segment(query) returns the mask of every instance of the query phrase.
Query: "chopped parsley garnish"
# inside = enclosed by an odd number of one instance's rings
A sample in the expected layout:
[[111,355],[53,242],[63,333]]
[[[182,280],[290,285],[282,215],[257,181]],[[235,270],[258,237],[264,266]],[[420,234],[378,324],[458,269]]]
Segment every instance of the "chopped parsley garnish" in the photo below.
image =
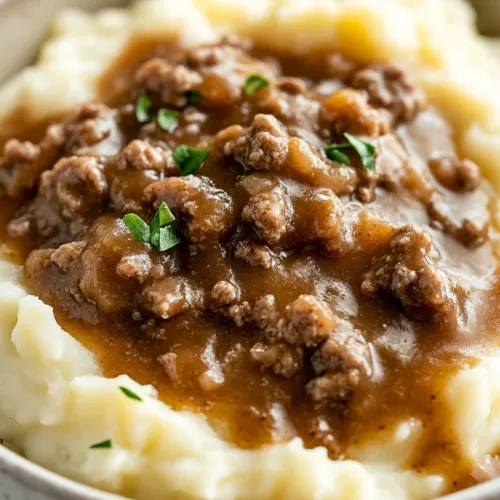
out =
[[[128,214],[124,216],[123,221],[136,240],[142,242],[149,243],[162,252],[167,250],[179,244],[181,240],[175,228],[169,225],[176,219],[164,201],[163,201],[149,226],[142,218],[135,214]],[[120,388],[126,395],[130,397],[125,391],[124,388]]]
[[331,160],[336,161],[342,164],[349,165],[351,164],[349,158],[342,150],[354,149],[359,156],[365,169],[369,171],[374,171],[375,167],[375,155],[376,147],[370,143],[357,138],[349,133],[345,133],[344,136],[348,142],[346,143],[331,145],[325,148],[325,155]]
[[374,145],[368,142],[358,139],[350,134],[346,133],[344,135],[348,141],[350,145],[354,148],[360,157],[363,164],[366,170],[371,171],[375,171],[375,158],[374,158],[376,149]]
[[106,440],[98,443],[96,443],[90,446],[90,449],[108,449],[112,448],[112,441],[110,440]]
[[143,399],[135,393],[126,387],[120,386],[119,388],[123,394],[124,394],[130,399],[135,400],[141,402],[143,401]]
[[187,105],[190,106],[195,106],[199,104],[200,104],[203,99],[203,97],[201,93],[197,91],[193,90],[192,90],[185,92],[185,96],[187,100]]
[[142,91],[137,98],[136,103],[136,118],[139,123],[145,123],[151,120],[150,112],[152,105],[152,101],[145,91]]
[[163,108],[158,111],[157,122],[160,128],[164,131],[168,132],[172,132],[175,128],[181,115],[179,111]]
[[181,169],[181,176],[186,176],[192,174],[200,168],[208,157],[212,151],[212,148],[199,149],[190,147],[186,145],[178,146],[173,153],[173,157]]
[[142,218],[135,214],[131,213],[124,216],[123,219],[124,223],[137,241],[141,242],[150,243],[150,227]]
[[325,148],[326,156],[331,160],[335,161],[342,164],[350,165],[350,160],[348,156],[339,149],[346,149],[340,145],[332,145]]
[[244,88],[245,94],[250,95],[259,90],[269,85],[269,81],[265,78],[260,75],[256,74],[251,74],[247,79]]

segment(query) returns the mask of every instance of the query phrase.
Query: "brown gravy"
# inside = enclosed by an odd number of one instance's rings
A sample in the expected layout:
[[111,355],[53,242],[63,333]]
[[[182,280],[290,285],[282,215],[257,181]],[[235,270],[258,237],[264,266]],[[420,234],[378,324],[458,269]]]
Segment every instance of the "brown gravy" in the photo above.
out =
[[[443,387],[454,372],[475,363],[478,355],[498,347],[500,296],[496,276],[497,263],[489,241],[477,248],[466,248],[459,240],[430,225],[427,212],[421,201],[400,189],[385,191],[377,187],[376,199],[365,206],[352,198],[344,216],[358,246],[336,258],[319,253],[315,245],[305,245],[298,251],[281,250],[279,268],[252,267],[233,258],[230,263],[232,275],[244,292],[244,299],[250,302],[268,293],[275,296],[280,310],[302,294],[316,295],[353,322],[373,348],[375,375],[355,388],[351,400],[320,408],[304,394],[304,383],[311,375],[306,369],[288,380],[260,367],[247,355],[255,342],[253,324],[237,329],[230,318],[206,312],[190,311],[161,324],[167,333],[161,339],[148,336],[127,312],[104,313],[90,303],[67,300],[62,292],[61,273],[49,269],[27,279],[26,285],[32,292],[54,306],[59,324],[97,356],[105,376],[112,377],[126,373],[141,383],[155,385],[163,401],[175,408],[202,412],[224,437],[243,447],[252,448],[300,436],[308,447],[316,445],[310,431],[311,421],[319,415],[326,417],[344,454],[353,446],[394,426],[396,422],[413,417],[424,422],[425,438],[409,466],[415,469],[447,474],[455,490],[474,484],[468,465],[456,453],[456,438],[445,425],[449,420],[443,401]],[[384,225],[415,224],[427,228],[441,256],[442,268],[461,277],[471,290],[460,306],[461,316],[458,322],[419,321],[406,317],[396,300],[363,295],[360,290],[364,270],[388,241],[372,225],[378,213]],[[434,153],[456,155],[451,131],[434,109],[421,111],[413,120],[395,127],[395,134],[404,146],[416,172],[423,171]],[[169,43],[141,39],[130,44],[101,82],[102,99],[112,107],[130,101],[130,82],[138,66],[153,56],[179,58],[181,53]],[[31,236],[24,239],[8,237],[5,228],[26,198],[0,199],[1,253],[21,263],[34,248],[52,247],[52,243],[35,243]],[[248,127],[256,111],[244,112],[237,105],[231,110],[205,109],[210,118],[196,138],[186,132],[169,139],[154,133],[171,144],[204,142],[206,137],[236,122]],[[305,76],[310,87],[330,78],[324,74],[324,54],[305,62],[298,58],[254,50],[252,56],[279,61],[283,76]],[[208,245],[197,252],[197,261],[189,277],[207,287],[228,276],[217,245]],[[242,168],[234,162],[223,165],[211,159],[199,170],[233,198],[240,213],[245,200],[236,187]],[[446,203],[453,208],[455,218],[474,217],[474,210],[485,204],[482,192],[468,194],[441,190]],[[199,377],[215,360],[227,367],[223,385],[210,392],[200,387]],[[178,381],[173,383],[157,359],[167,351],[177,354]],[[47,125],[23,128],[22,139],[38,142]],[[120,214],[109,208],[100,223],[105,230]],[[124,175],[108,164],[107,177]],[[189,255],[189,245],[184,241],[176,251]],[[19,124],[11,123],[17,132],[7,135],[20,137]],[[280,180],[292,189],[296,180]],[[135,252],[138,242],[130,242],[130,252]],[[368,205],[369,216],[360,215]],[[252,101],[244,106],[259,106]]]

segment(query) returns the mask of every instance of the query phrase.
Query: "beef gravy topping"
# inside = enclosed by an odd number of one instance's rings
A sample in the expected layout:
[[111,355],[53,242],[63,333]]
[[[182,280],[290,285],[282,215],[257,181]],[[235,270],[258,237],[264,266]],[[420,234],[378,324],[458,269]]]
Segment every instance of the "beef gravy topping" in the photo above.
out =
[[424,438],[408,467],[448,474],[456,489],[474,482],[466,464],[459,461],[443,403],[442,389],[453,372],[476,363],[477,356],[498,348],[499,298],[489,207],[492,197],[477,165],[457,153],[451,129],[401,67],[390,65],[361,66],[332,52],[304,57],[274,53],[229,37],[217,44],[181,50],[174,42],[139,40],[132,43],[101,82],[102,101],[83,105],[68,117],[32,128],[21,115],[6,123],[0,164],[2,253],[24,263],[27,288],[55,308],[58,321],[97,356],[107,377],[125,373],[158,389],[162,399],[175,408],[203,412],[221,436],[249,449],[300,437],[308,447],[325,446],[333,460],[349,457],[350,448],[412,416],[424,422]]

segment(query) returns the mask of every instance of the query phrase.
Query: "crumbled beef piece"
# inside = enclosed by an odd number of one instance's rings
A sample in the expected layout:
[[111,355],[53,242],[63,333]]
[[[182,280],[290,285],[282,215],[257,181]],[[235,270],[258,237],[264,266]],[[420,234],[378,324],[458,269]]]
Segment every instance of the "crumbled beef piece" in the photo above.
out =
[[7,141],[4,147],[3,155],[0,159],[0,186],[3,186],[7,195],[12,197],[19,196],[32,189],[38,184],[41,174],[52,166],[63,153],[65,139],[64,128],[62,125],[52,125],[47,128],[46,133],[38,145],[28,142],[22,142],[15,139],[11,139]]
[[427,231],[408,225],[398,230],[392,238],[387,248],[373,259],[369,271],[364,274],[361,289],[364,294],[373,295],[379,292],[387,292],[400,301],[409,316],[416,319],[437,318],[443,317],[451,313],[456,306],[456,299],[452,290],[453,286],[452,280],[445,272],[438,268],[435,262],[431,236]]
[[213,143],[214,153],[229,157],[242,157],[247,143],[246,129],[239,125],[233,125],[218,132],[213,139]]
[[377,110],[368,104],[366,97],[361,92],[351,89],[342,89],[329,97],[324,103],[324,119],[331,124],[335,132],[340,135],[346,132],[356,135],[361,135],[373,137],[377,137],[388,132],[389,126],[385,116]]
[[80,235],[84,229],[86,216],[92,211],[98,210],[105,202],[108,191],[107,182],[102,169],[102,165],[93,157],[73,157],[63,158],[50,170],[46,171],[42,174],[38,195],[25,212],[10,222],[8,226],[9,235],[18,236],[23,236],[34,233],[45,238],[50,238],[58,232],[64,232],[63,227],[73,236]]
[[177,384],[178,380],[177,358],[179,357],[174,352],[169,352],[160,356],[159,356],[158,360],[163,367],[167,375],[173,384]]
[[280,322],[280,316],[277,311],[274,295],[264,295],[251,304],[247,301],[237,304],[231,306],[228,311],[229,318],[232,318],[236,325],[240,327],[248,323],[252,322],[256,324],[258,328],[262,330],[266,338],[270,343],[279,340],[279,334],[278,330],[283,327],[283,321]]
[[267,269],[271,268],[273,266],[274,256],[271,250],[265,245],[259,243],[250,238],[237,243],[234,253],[235,258],[245,262],[253,267],[263,267]]
[[319,416],[314,419],[309,428],[309,431],[315,445],[322,446],[326,448],[330,457],[333,459],[341,459],[341,447],[334,435],[334,432],[331,426],[325,417]]
[[419,111],[423,109],[425,105],[425,100],[423,94],[413,83],[410,79],[407,72],[400,67],[393,65],[385,65],[379,64],[364,69],[356,73],[352,79],[352,86],[358,89],[362,89],[366,91],[368,95],[370,104],[376,107],[380,107],[388,109],[393,116],[395,121],[409,121],[413,119]]
[[490,222],[490,218],[487,209],[482,212],[479,218],[465,218],[462,220],[457,220],[456,214],[450,211],[450,207],[446,204],[438,193],[434,193],[428,201],[427,210],[431,221],[431,225],[440,230],[453,236],[465,246],[469,248],[477,248],[483,245],[487,241],[488,237]]
[[253,320],[253,309],[249,302],[245,301],[244,303],[232,305],[229,309],[228,312],[229,317],[235,322],[236,326],[241,327]]
[[5,145],[0,165],[0,184],[4,186],[8,196],[16,196],[26,189],[33,188],[40,174],[38,166],[40,159],[40,147],[30,142],[22,142],[15,139],[10,139]]
[[146,62],[140,67],[135,76],[135,82],[137,87],[150,93],[158,96],[162,104],[168,105],[181,108],[187,104],[186,92],[193,89],[202,82],[201,76],[196,72],[182,65],[173,65],[165,59],[155,58]]
[[122,278],[129,279],[133,279],[140,283],[144,283],[147,278],[148,278],[152,268],[152,262],[150,256],[146,253],[141,253],[139,254],[128,254],[123,256],[118,263],[116,267],[116,274]]
[[337,372],[327,373],[311,380],[306,386],[306,390],[312,400],[318,402],[327,400],[344,401],[348,400],[352,394],[353,390],[357,387],[360,381],[360,376],[359,372],[355,370],[344,372]]
[[174,277],[169,277],[159,281],[154,281],[143,289],[141,296],[141,301],[144,308],[160,318],[165,320],[184,313],[193,307],[196,302],[196,296],[190,284],[185,279]]
[[286,194],[284,188],[280,187],[267,192],[262,192],[252,196],[244,207],[242,213],[243,220],[252,223],[261,238],[270,244],[278,243],[287,230],[287,203]]
[[196,177],[191,175],[184,177],[173,177],[152,184],[146,188],[145,193],[146,198],[153,202],[157,209],[162,201],[167,203],[171,210],[176,211],[186,220],[186,227],[187,235],[192,242],[200,242],[210,239],[216,239],[222,236],[231,226],[233,214],[233,205],[232,200],[226,192],[215,187],[212,181],[206,177]]
[[311,295],[302,295],[285,307],[284,322],[284,326],[281,333],[283,339],[293,345],[297,345],[309,347],[313,347],[325,340],[336,325],[336,319],[332,311],[328,305],[320,299]]
[[255,170],[280,170],[284,164],[287,158],[288,140],[288,136],[283,127],[273,115],[257,114],[254,118],[251,126],[247,132],[247,141],[246,148],[243,159],[244,164]]
[[286,93],[293,95],[303,94],[307,91],[307,87],[305,83],[302,79],[293,77],[281,77],[276,84],[278,89]]
[[55,249],[51,255],[51,262],[57,266],[60,270],[66,273],[70,271],[71,266],[78,262],[81,258],[81,256],[86,246],[86,241],[76,241],[78,242],[73,242],[62,245],[57,249]]
[[370,353],[367,342],[362,334],[351,327],[347,324],[343,324],[336,331],[331,333],[329,337],[314,354],[312,358],[312,364],[316,375],[322,375],[327,372],[333,372],[355,370],[366,376],[370,376],[372,372],[372,366]]
[[211,291],[210,297],[212,305],[216,309],[221,307],[230,305],[236,301],[239,295],[238,288],[233,284],[229,282],[225,281],[218,281],[214,286]]
[[429,167],[440,184],[449,189],[459,192],[472,192],[479,188],[482,181],[482,177],[481,172],[477,164],[467,159],[463,160],[450,156],[439,156],[429,160]]
[[261,364],[265,367],[271,367],[275,374],[287,378],[291,378],[302,369],[302,359],[303,353],[301,347],[294,347],[285,343],[271,344],[267,344],[259,342],[252,347],[250,352],[253,359]]
[[119,170],[126,170],[130,168],[137,170],[152,170],[159,173],[164,173],[168,163],[174,162],[170,152],[163,148],[158,148],[147,142],[139,140],[133,140],[120,152],[116,158],[116,165]]
[[52,170],[46,172],[42,175],[39,194],[48,201],[55,201],[59,206],[62,216],[68,219],[78,214],[84,214],[94,209],[103,203],[107,194],[108,185],[104,175],[102,166],[94,157],[84,157],[72,156],[60,160]]
[[82,105],[73,116],[72,116],[64,123],[65,143],[65,150],[67,155],[91,156],[102,156],[109,157],[117,154],[123,146],[123,138],[117,122],[118,118],[118,113],[114,110],[102,104],[94,103]]

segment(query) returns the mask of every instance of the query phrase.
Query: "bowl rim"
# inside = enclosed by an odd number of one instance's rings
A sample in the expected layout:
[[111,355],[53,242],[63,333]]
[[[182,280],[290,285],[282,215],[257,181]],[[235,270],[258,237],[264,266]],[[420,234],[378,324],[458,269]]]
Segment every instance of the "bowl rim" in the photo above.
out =
[[91,487],[78,482],[51,471],[23,457],[15,452],[0,444],[0,473],[5,473],[18,482],[26,486],[28,490],[35,491],[38,493],[46,494],[49,499],[56,500],[123,500],[124,497]]

